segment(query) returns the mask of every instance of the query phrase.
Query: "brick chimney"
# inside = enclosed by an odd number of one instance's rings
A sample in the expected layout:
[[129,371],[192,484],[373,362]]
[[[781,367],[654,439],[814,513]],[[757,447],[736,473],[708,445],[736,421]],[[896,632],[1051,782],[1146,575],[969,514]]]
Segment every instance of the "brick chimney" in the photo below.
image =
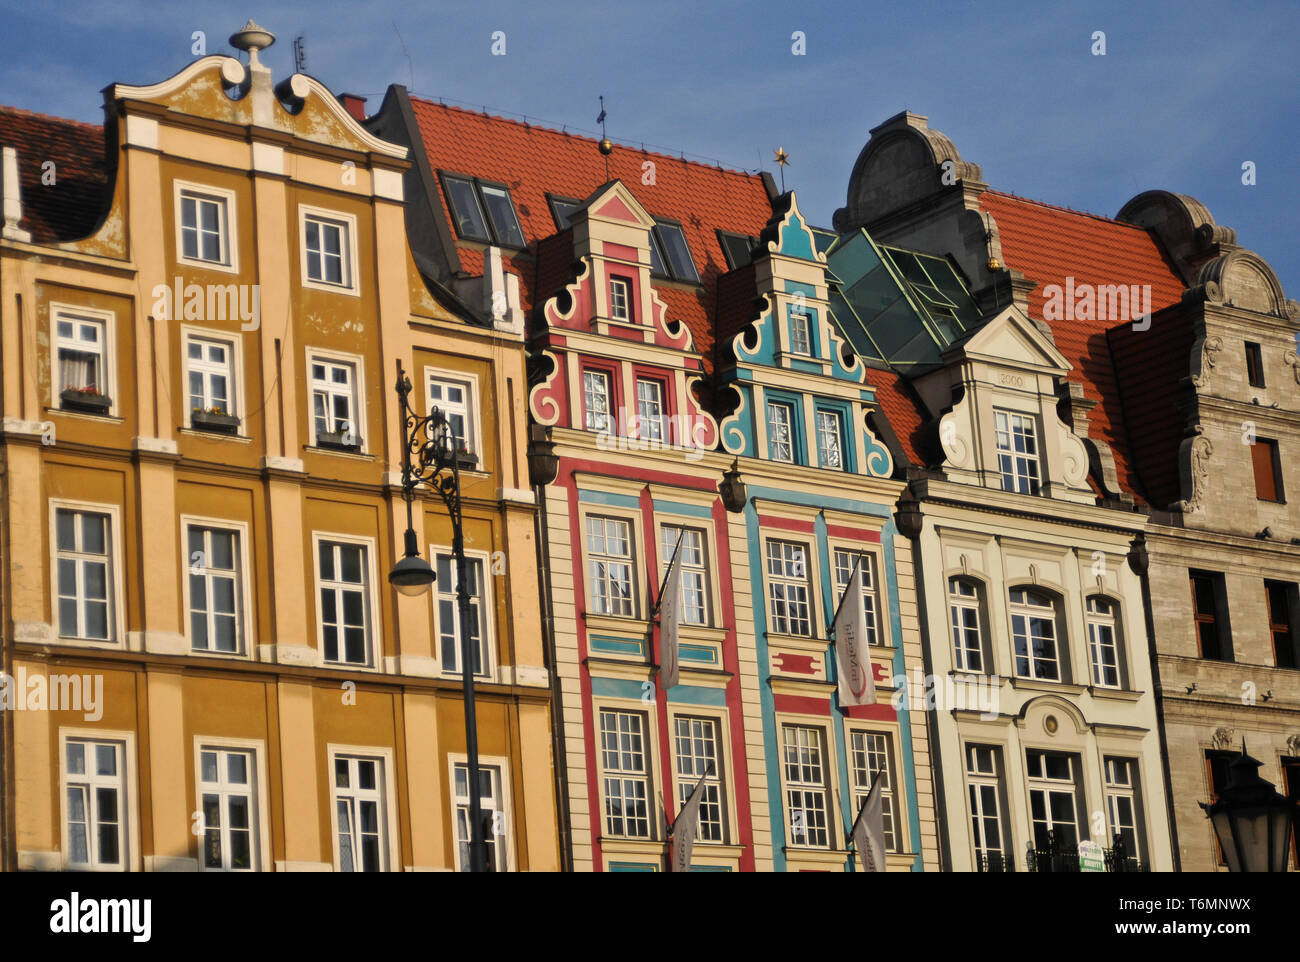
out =
[[363,122],[366,118],[365,108],[366,98],[350,93],[339,93],[338,99],[349,113],[359,122]]

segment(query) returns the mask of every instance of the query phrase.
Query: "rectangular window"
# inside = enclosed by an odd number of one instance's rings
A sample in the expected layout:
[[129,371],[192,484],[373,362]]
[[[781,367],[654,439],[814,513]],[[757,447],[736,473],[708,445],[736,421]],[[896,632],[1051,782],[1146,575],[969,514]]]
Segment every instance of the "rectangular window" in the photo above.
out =
[[656,219],[656,224],[651,233],[651,256],[653,273],[673,279],[690,283],[699,283],[699,278],[681,226],[672,222]]
[[236,654],[243,650],[242,580],[238,531],[188,523],[186,528],[188,558],[190,641],[192,650]]
[[[457,594],[459,581],[452,552],[434,551],[436,579],[434,587],[437,616],[437,633],[443,673],[462,673],[462,627]],[[484,564],[481,558],[466,557],[467,586],[470,596],[469,635],[474,656],[474,675],[487,677],[491,672],[490,643],[484,593]]]
[[65,749],[64,789],[67,836],[66,860],[70,866],[102,870],[125,870],[127,866],[126,795],[124,745],[120,742],[67,739]]
[[664,387],[661,382],[650,379],[637,379],[636,384],[639,435],[642,439],[663,441],[667,439],[666,424],[664,414]]
[[1228,641],[1226,609],[1226,588],[1223,573],[1190,571],[1190,580],[1194,616],[1200,657],[1215,660],[1232,661],[1232,653]]
[[674,720],[674,743],[679,812],[702,777],[704,782],[697,824],[697,841],[725,844],[727,840],[720,745],[719,723],[715,719],[699,717],[677,716]]
[[949,583],[949,600],[955,668],[960,671],[982,672],[982,624],[979,587],[971,581],[961,578],[950,578]]
[[314,214],[304,214],[304,240],[307,279],[316,283],[345,288],[353,288],[351,257],[352,245],[350,221],[340,219],[333,219]]
[[[1229,763],[1237,757],[1237,753],[1229,751],[1205,750],[1206,769],[1210,790],[1209,804],[1213,804],[1227,785],[1229,780]],[[1215,840],[1215,848],[1218,865],[1227,865],[1226,859],[1217,838],[1217,833],[1213,833]]]
[[358,450],[361,443],[358,436],[356,378],[356,369],[353,363],[334,360],[322,357],[312,357],[310,361],[311,380],[310,385],[313,402],[313,420],[316,446]]
[[854,817],[860,811],[874,783],[879,780],[882,805],[885,847],[888,852],[899,852],[897,833],[897,818],[893,786],[893,776],[892,753],[888,736],[883,733],[855,730],[850,732],[850,763],[854,795]]
[[1086,619],[1092,668],[1093,684],[1100,687],[1119,688],[1121,683],[1119,656],[1119,646],[1117,640],[1117,606],[1108,599],[1096,595],[1086,598]]
[[1076,776],[1078,761],[1076,756],[1055,752],[1030,750],[1026,753],[1031,822],[1035,848],[1039,851],[1050,851],[1053,839],[1058,847],[1068,849],[1076,848],[1079,840],[1077,809],[1078,787]]
[[1284,502],[1278,441],[1256,437],[1254,442],[1250,445],[1255,484],[1256,496],[1259,501]]
[[192,426],[199,427],[204,415],[236,416],[234,403],[233,352],[232,344],[227,341],[192,336],[186,338],[186,360],[189,402]]
[[258,815],[256,809],[255,756],[252,751],[203,746],[199,752],[199,813],[201,817],[195,831],[202,831],[200,864],[204,870],[253,871],[258,869]]
[[586,521],[587,534],[588,572],[590,582],[593,613],[623,617],[635,616],[633,542],[631,523],[621,519],[595,516],[589,516]]
[[1016,660],[1016,674],[1021,677],[1057,681],[1061,680],[1056,637],[1056,610],[1054,600],[1044,593],[1024,588],[1014,588],[1009,591],[1011,622]]
[[427,383],[429,411],[436,407],[444,415],[456,440],[457,451],[472,455],[476,453],[476,400],[471,382],[452,379],[430,372]]
[[227,201],[223,198],[183,188],[180,192],[181,247],[181,258],[185,260],[210,262],[221,265],[230,264],[227,222]]
[[[56,315],[55,325],[56,331],[57,390],[61,392],[61,407],[106,414],[109,408],[106,375],[106,320],[61,314]],[[96,411],[95,405],[103,409]]]
[[481,183],[479,187],[496,242],[504,247],[522,248],[526,246],[509,189],[505,187]]
[[812,351],[810,325],[810,317],[805,311],[791,310],[789,314],[790,334],[790,347],[791,353],[811,357]]
[[640,712],[603,709],[599,713],[606,833],[612,836],[649,839],[653,837],[650,810],[651,787],[648,747],[646,743],[646,715]]
[[335,806],[338,854],[338,870],[345,872],[381,872],[389,869],[388,824],[384,758],[337,754],[333,757],[334,773],[333,801]]
[[681,571],[681,601],[682,623],[698,625],[710,625],[710,599],[705,534],[702,530],[673,525],[664,525],[661,530],[661,564],[665,575],[675,551]]
[[806,544],[769,538],[766,545],[769,601],[771,607],[772,631],[777,634],[813,636],[809,592],[809,575]]
[[1300,668],[1300,642],[1296,629],[1296,615],[1300,605],[1296,583],[1266,581],[1265,586],[1271,639],[1277,668]]
[[604,372],[587,370],[583,375],[584,401],[584,422],[586,430],[607,433],[612,431],[609,375]]
[[1038,495],[1040,479],[1039,461],[1036,440],[1035,422],[1032,417],[1008,411],[995,410],[996,445],[1003,490]]
[[818,410],[816,415],[819,461],[821,467],[838,470],[844,470],[842,427],[840,413]]
[[752,250],[757,242],[757,238],[750,236],[729,233],[719,230],[717,235],[729,268],[731,270],[748,265],[752,259]]
[[784,724],[782,728],[784,769],[786,786],[787,834],[793,846],[823,848],[830,847],[828,775],[824,763],[823,732],[817,728]]
[[570,217],[581,205],[581,201],[570,198],[548,195],[549,202],[557,230],[562,231],[570,227]]
[[625,322],[631,322],[630,305],[630,286],[627,280],[613,277],[610,281],[610,315],[612,319]]
[[[488,871],[503,872],[508,871],[508,851],[504,835],[495,831],[499,827],[505,830],[505,811],[503,804],[501,767],[479,764],[479,796],[483,838],[486,844]],[[467,763],[454,763],[454,781],[457,841],[457,870],[463,872],[471,870],[470,845],[470,814],[469,769]]]
[[318,544],[320,612],[323,647],[323,658],[326,663],[360,665],[370,665],[369,568],[366,545],[322,540]]
[[509,189],[501,185],[492,184],[465,177],[443,174],[442,178],[448,203],[458,235],[463,239],[517,248],[526,246]]
[[1003,871],[1013,869],[1005,863],[1008,857],[1015,858],[1004,850],[1005,833],[1002,818],[1002,762],[1000,749],[992,746],[967,745],[966,750],[966,776],[973,838],[977,868],[981,871]]
[[845,549],[834,549],[834,561],[837,587],[839,596],[846,589],[852,576],[855,564],[861,567],[863,583],[863,599],[865,611],[866,636],[869,644],[874,645],[884,644],[880,626],[875,556],[868,552]]
[[792,430],[793,412],[791,404],[769,401],[767,405],[768,439],[769,456],[772,460],[790,463],[794,462],[794,454]]
[[1245,355],[1249,386],[1262,388],[1266,386],[1263,368],[1261,347],[1258,343],[1245,342]]
[[1127,868],[1136,869],[1143,856],[1141,832],[1142,821],[1137,763],[1136,759],[1105,757],[1105,785],[1107,808],[1112,844],[1118,839],[1128,864]]
[[114,582],[111,518],[108,514],[61,508],[55,514],[58,625],[60,637],[96,641],[116,641],[112,594]]

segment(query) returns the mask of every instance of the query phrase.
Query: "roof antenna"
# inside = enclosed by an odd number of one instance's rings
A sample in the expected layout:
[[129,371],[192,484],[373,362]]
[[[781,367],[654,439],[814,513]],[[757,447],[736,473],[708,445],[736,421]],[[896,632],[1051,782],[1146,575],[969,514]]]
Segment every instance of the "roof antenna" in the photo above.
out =
[[606,184],[610,181],[609,158],[613,148],[612,142],[608,139],[605,128],[606,114],[603,101],[603,94],[599,98],[601,107],[600,112],[595,121],[601,125],[602,133],[602,137],[598,145],[598,149],[605,159],[605,166]]
[[785,194],[784,175],[784,167],[790,164],[788,153],[784,151],[783,146],[775,150],[775,161],[779,168],[781,181],[781,193]]
[[304,73],[306,64],[305,41],[305,35],[300,34],[293,40],[293,53],[296,73]]
[[410,56],[400,32],[394,19],[392,24],[397,35],[404,54],[408,62],[408,91],[414,92],[413,75],[413,65]]

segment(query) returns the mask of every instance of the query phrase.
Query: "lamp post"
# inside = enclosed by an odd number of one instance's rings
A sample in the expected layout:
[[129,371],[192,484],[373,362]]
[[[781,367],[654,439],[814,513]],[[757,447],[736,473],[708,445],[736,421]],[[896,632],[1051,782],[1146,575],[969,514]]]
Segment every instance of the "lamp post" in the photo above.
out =
[[414,490],[422,483],[441,496],[450,516],[453,534],[452,550],[457,579],[456,594],[459,615],[469,803],[469,871],[482,872],[489,870],[482,818],[474,684],[475,653],[470,630],[472,614],[464,545],[457,438],[445,414],[434,405],[427,416],[419,416],[410,405],[411,384],[399,359],[396,364],[397,374],[396,388],[403,418],[403,446],[402,489],[407,511],[407,529],[405,533],[405,556],[393,566],[388,577],[395,590],[407,596],[419,596],[436,581],[436,573],[421,554],[413,519]]
[[1278,793],[1272,783],[1260,777],[1257,770],[1263,764],[1247,754],[1244,739],[1241,754],[1230,763],[1228,781],[1213,804],[1199,803],[1212,824],[1231,872],[1285,872],[1297,804]]

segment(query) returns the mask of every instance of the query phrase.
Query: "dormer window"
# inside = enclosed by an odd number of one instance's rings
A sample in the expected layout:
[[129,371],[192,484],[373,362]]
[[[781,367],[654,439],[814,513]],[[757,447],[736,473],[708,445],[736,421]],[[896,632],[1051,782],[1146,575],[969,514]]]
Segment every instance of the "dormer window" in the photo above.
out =
[[789,314],[790,334],[790,349],[792,353],[804,356],[812,356],[810,321],[809,315],[804,310],[792,309]]
[[1041,476],[1035,422],[1032,416],[1004,410],[995,410],[996,449],[1003,490],[1027,494],[1039,494]]
[[502,185],[462,176],[442,174],[445,196],[458,234],[463,239],[477,241],[506,247],[523,248],[527,246],[523,236],[509,189]]
[[699,278],[680,224],[656,218],[656,224],[651,233],[651,251],[652,272],[656,275],[695,284],[699,284]]
[[630,305],[630,285],[627,279],[613,277],[610,281],[610,317],[614,320],[625,322],[631,322]]

